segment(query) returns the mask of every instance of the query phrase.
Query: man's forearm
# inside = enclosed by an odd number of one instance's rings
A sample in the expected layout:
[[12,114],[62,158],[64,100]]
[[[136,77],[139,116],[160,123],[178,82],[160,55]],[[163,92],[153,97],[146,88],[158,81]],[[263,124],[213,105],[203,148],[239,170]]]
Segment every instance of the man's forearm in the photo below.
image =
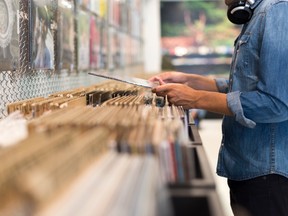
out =
[[207,91],[218,92],[218,89],[215,80],[211,78],[195,74],[188,74],[187,77],[187,82],[186,84],[191,87],[197,90],[203,90]]
[[195,105],[194,103],[195,108],[204,109],[208,111],[226,115],[233,115],[233,114],[229,108],[227,103],[227,99],[226,94],[222,93],[215,92],[203,91],[199,90],[197,95],[197,99],[195,101]]

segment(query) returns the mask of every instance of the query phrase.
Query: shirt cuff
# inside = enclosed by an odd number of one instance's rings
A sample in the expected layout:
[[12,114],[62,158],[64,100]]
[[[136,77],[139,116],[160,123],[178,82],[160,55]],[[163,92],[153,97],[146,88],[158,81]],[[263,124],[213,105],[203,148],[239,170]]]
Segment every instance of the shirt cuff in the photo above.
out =
[[257,124],[253,121],[245,117],[244,114],[240,99],[241,92],[237,91],[233,92],[231,92],[227,94],[227,100],[228,106],[233,113],[235,117],[237,122],[238,122],[242,125],[250,128],[254,128],[256,125]]
[[215,78],[216,85],[218,89],[219,92],[223,93],[227,93],[228,91],[228,80],[224,78]]

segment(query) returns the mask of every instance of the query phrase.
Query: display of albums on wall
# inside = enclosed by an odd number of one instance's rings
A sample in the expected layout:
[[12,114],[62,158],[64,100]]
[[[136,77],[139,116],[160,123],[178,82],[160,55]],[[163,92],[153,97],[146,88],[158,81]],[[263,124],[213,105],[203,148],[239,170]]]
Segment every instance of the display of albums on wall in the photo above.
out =
[[[135,28],[139,28],[141,21],[139,18],[140,11],[134,9],[128,4],[134,5],[134,3],[129,1],[121,1],[111,0],[110,4],[105,0],[97,0],[93,1],[81,0],[0,0],[0,71],[10,71],[19,70],[21,66],[30,70],[28,71],[49,70],[61,72],[62,70],[73,71],[101,70],[112,69],[123,68],[138,60],[135,54],[140,48],[139,44],[141,43],[139,32],[135,33]],[[134,26],[131,17],[136,20]]]

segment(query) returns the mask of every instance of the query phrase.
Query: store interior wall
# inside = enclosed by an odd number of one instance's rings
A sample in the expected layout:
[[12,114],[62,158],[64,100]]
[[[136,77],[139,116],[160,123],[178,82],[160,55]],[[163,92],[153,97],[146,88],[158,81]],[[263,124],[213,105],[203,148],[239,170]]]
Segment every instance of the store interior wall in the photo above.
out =
[[161,42],[160,37],[161,39],[160,27],[161,23],[160,22],[160,1],[150,0],[145,0],[144,3],[143,13],[145,16],[145,18],[143,22],[143,30],[144,46],[143,50],[144,54],[144,68],[145,72],[150,73],[156,73],[160,71],[161,69]]

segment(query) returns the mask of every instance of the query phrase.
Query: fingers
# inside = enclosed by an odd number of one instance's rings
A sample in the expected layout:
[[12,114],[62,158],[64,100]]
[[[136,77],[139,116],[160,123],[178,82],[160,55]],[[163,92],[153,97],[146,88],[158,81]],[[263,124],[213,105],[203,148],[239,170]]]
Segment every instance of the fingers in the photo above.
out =
[[152,82],[153,83],[157,82],[158,83],[161,85],[165,84],[165,83],[162,79],[162,78],[158,76],[153,76],[155,77],[151,77],[148,81]]
[[157,96],[163,96],[163,97],[167,95],[165,94],[167,94],[165,90],[158,89],[157,87],[155,88],[153,88],[152,91],[154,94],[155,92]]
[[159,96],[163,96],[167,95],[165,94],[167,89],[167,85],[160,85],[152,89],[152,92],[157,94]]

